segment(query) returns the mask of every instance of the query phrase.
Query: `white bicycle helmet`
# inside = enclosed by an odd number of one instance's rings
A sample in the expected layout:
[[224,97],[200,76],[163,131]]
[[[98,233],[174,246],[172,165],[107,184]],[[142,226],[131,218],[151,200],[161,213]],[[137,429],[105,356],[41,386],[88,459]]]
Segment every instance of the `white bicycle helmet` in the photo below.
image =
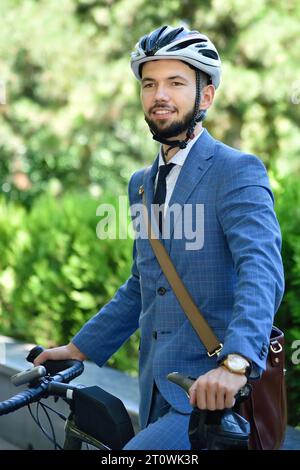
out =
[[206,115],[206,110],[199,109],[201,98],[201,77],[200,71],[206,73],[214,87],[218,88],[220,82],[221,68],[221,61],[217,50],[208,37],[196,31],[191,31],[183,27],[175,28],[168,26],[163,26],[142,37],[136,46],[134,51],[131,55],[131,67],[136,78],[141,81],[141,73],[142,65],[149,61],[165,59],[176,59],[185,62],[195,68],[196,74],[196,96],[194,106],[194,113],[187,130],[185,140],[169,140],[164,137],[155,131],[149,126],[153,135],[153,139],[161,143],[169,146],[168,152],[171,148],[178,147],[182,149],[186,148],[188,141],[194,137],[194,130],[198,122],[202,121]]
[[211,82],[217,89],[220,83],[221,69],[221,61],[217,49],[207,36],[197,31],[191,31],[183,27],[175,28],[168,26],[163,26],[142,37],[136,46],[134,51],[131,55],[131,66],[134,74],[138,80],[141,80],[141,65],[149,61],[164,59],[177,59],[188,63],[197,69],[206,73],[211,78]]

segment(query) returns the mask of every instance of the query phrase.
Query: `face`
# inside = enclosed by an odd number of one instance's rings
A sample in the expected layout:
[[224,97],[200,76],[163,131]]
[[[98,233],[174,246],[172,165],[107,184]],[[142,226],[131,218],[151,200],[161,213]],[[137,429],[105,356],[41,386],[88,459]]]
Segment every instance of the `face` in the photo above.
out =
[[175,137],[180,138],[184,136],[194,112],[196,93],[196,75],[194,70],[181,61],[171,59],[169,60],[162,60],[150,61],[144,64],[142,71],[141,98],[146,121],[153,132],[165,138]]

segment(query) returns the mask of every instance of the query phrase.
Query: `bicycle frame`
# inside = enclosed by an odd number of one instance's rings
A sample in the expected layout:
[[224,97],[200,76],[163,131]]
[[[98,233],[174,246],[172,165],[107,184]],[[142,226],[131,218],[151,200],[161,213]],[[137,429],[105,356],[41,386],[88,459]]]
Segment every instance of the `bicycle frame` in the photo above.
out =
[[73,415],[71,414],[67,420],[65,426],[65,439],[63,447],[64,450],[82,450],[82,444],[85,443],[92,446],[97,448],[100,450],[111,450],[111,448],[105,445],[100,441],[96,439],[92,436],[84,432],[75,424]]

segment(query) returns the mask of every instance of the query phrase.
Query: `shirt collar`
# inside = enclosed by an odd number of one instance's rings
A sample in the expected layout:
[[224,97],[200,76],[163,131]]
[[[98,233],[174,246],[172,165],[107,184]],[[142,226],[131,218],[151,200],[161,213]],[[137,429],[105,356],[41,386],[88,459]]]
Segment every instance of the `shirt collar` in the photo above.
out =
[[[179,150],[171,159],[168,163],[173,163],[180,166],[183,166],[184,162],[190,151],[192,147],[196,142],[201,135],[204,130],[204,128],[202,128],[200,132],[191,140],[190,140],[185,149],[179,149]],[[162,156],[162,146],[160,146],[159,159],[159,166],[161,166],[165,164]]]

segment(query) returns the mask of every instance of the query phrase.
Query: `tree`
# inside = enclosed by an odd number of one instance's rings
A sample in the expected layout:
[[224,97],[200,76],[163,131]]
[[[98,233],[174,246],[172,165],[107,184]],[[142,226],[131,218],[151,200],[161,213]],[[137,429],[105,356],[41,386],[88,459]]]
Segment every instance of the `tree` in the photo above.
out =
[[[176,25],[183,20],[191,28],[206,32],[216,44],[223,59],[223,80],[206,124],[216,137],[260,156],[270,168],[279,174],[298,171],[298,130],[300,93],[298,52],[300,8],[296,1],[255,1],[250,4],[245,0],[184,1],[106,0],[93,1],[81,0],[61,0],[27,1],[3,0],[1,4],[2,15],[0,67],[7,84],[8,103],[1,116],[1,183],[10,198],[19,198],[30,204],[33,197],[49,186],[60,189],[91,186],[95,190],[124,191],[129,177],[135,168],[152,161],[157,147],[150,139],[139,104],[139,87],[131,73],[129,65],[129,53],[140,36],[164,23]],[[15,173],[26,173],[28,181],[20,179]]]

